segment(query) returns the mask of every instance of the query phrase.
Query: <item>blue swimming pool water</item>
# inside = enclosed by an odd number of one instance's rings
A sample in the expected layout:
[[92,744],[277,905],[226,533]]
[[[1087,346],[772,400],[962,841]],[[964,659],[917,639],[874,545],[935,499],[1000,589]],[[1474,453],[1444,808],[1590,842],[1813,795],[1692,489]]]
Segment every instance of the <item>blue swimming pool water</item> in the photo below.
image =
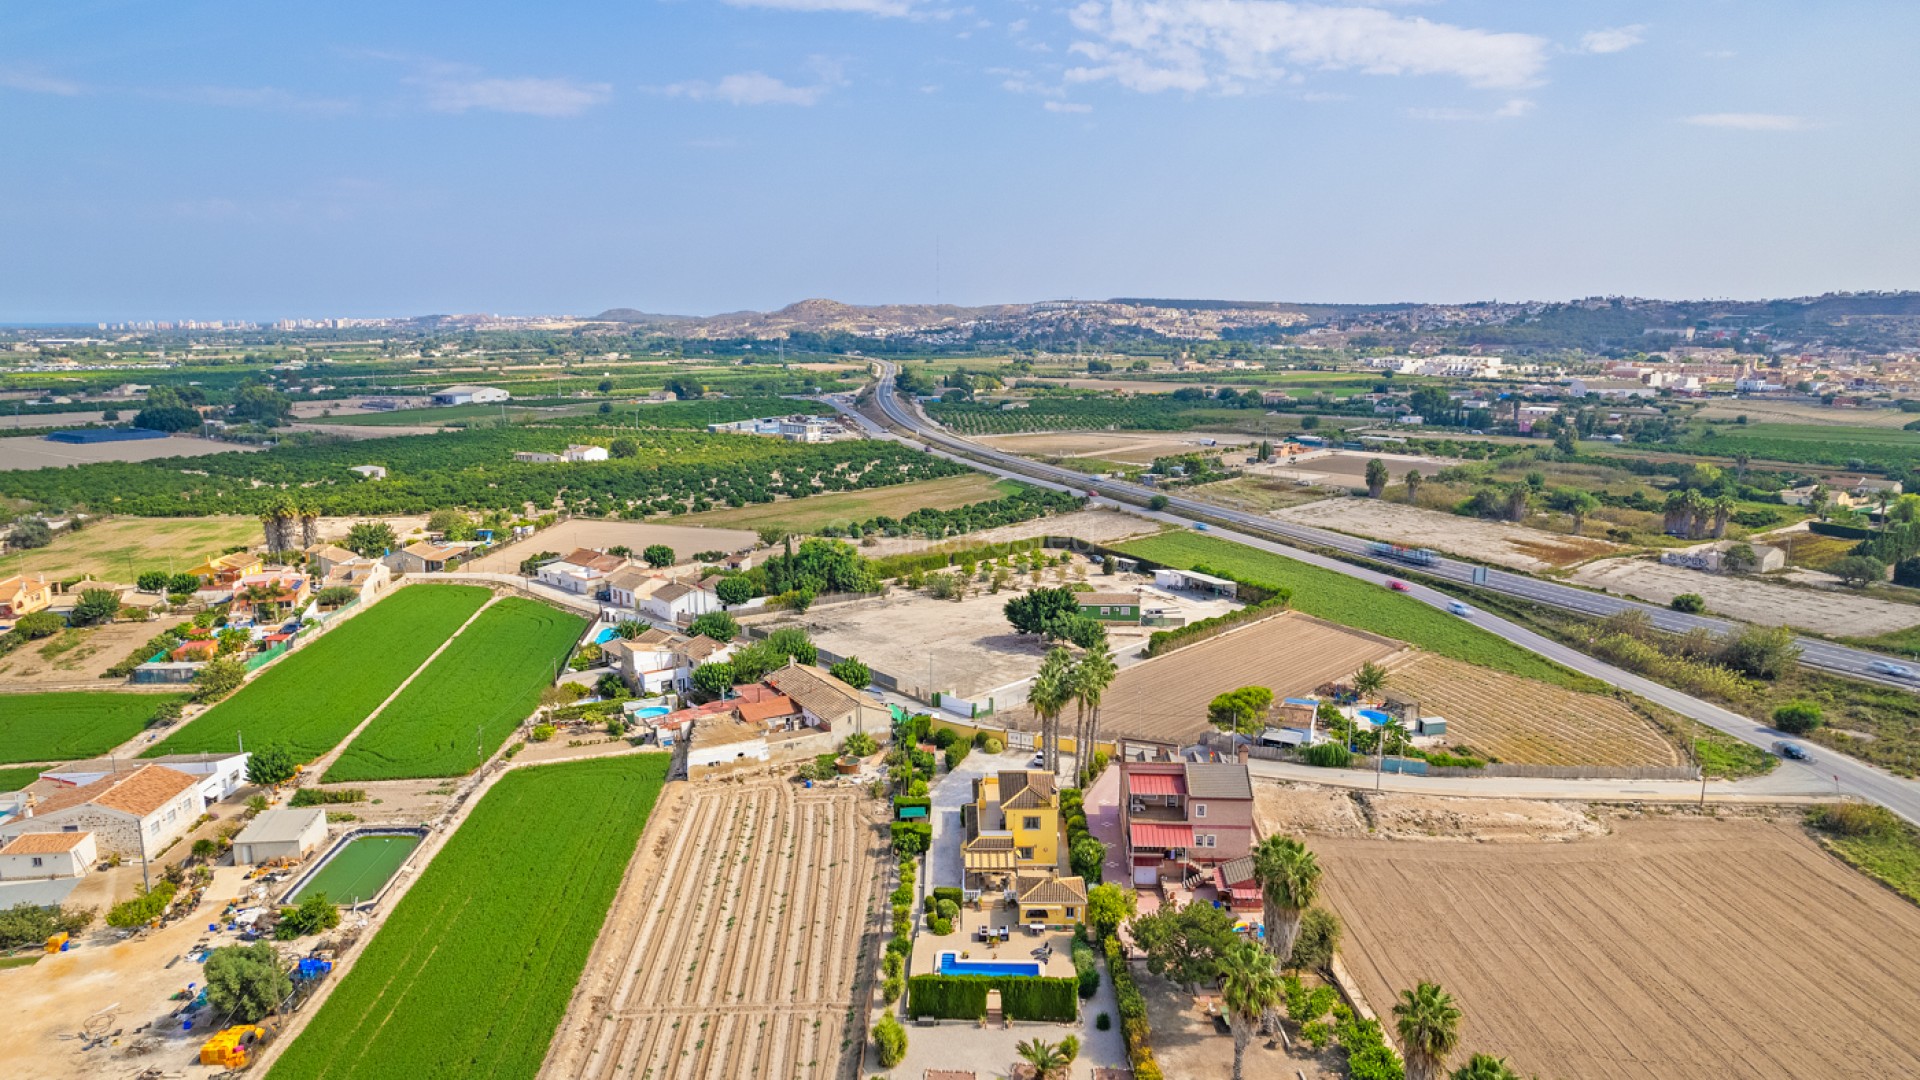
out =
[[635,710],[633,714],[637,717],[651,718],[665,715],[672,711],[672,710],[664,706],[649,706]]
[[615,628],[607,627],[602,629],[600,633],[594,639],[594,644],[604,644],[617,636],[617,632]]
[[1041,965],[1035,962],[961,960],[953,953],[942,953],[939,958],[938,973],[944,975],[1015,976],[1038,976],[1041,972]]
[[1358,714],[1376,724],[1385,724],[1393,720],[1390,715],[1378,710],[1366,709],[1359,709]]

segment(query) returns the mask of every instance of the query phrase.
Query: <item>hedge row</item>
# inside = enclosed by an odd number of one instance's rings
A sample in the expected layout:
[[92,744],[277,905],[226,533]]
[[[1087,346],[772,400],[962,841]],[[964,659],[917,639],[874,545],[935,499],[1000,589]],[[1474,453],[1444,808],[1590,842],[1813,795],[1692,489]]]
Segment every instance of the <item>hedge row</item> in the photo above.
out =
[[1059,1022],[1071,1022],[1078,1018],[1078,979],[1040,976],[991,976],[922,974],[909,979],[908,1014],[915,1018],[927,1016],[954,1019],[979,1019],[985,1017],[989,990],[1000,991],[1003,1010],[1008,1019]]
[[1154,1058],[1151,1046],[1151,1031],[1145,999],[1134,980],[1117,937],[1109,937],[1104,942],[1110,977],[1113,981],[1121,1019],[1122,1031],[1135,1080],[1165,1080]]
[[1216,570],[1195,568],[1199,572],[1236,581],[1238,598],[1249,601],[1248,606],[1167,631],[1157,631],[1151,635],[1144,655],[1151,658],[1214,636],[1233,626],[1259,619],[1287,608],[1291,600],[1291,591],[1283,587],[1244,580]]

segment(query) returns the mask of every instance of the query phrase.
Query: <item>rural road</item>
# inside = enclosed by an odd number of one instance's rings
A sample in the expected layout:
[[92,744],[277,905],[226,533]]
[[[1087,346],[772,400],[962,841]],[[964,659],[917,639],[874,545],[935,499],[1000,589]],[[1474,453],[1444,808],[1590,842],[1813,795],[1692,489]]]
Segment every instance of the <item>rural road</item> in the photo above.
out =
[[[1757,747],[1769,750],[1781,734],[1747,717],[1618,668],[1496,616],[1476,611],[1472,620],[1483,629],[1572,669],[1622,688]],[[894,365],[880,361],[881,375],[874,399],[892,423],[921,437],[933,452],[989,473],[1066,490],[1087,490],[1091,482],[1084,476],[987,449],[944,432],[902,403],[893,390]],[[1920,784],[1835,752],[1822,750],[1807,764],[1783,761],[1776,772],[1780,783],[1833,784],[1838,791],[1853,794],[1884,806],[1920,826]],[[1215,528],[1209,534],[1385,587],[1393,575],[1241,531]],[[1119,509],[1174,526],[1189,526],[1191,516],[1149,511],[1126,500],[1110,499]],[[1171,504],[1191,506],[1210,517],[1247,519],[1263,530],[1278,523],[1177,498]],[[1443,610],[1456,598],[1426,586],[1410,583],[1406,594]],[[1315,536],[1302,541],[1324,546],[1365,545],[1341,534],[1304,529]],[[1142,501],[1155,492],[1129,484],[1091,483],[1093,490],[1115,490]],[[867,430],[879,433],[878,425],[831,398],[828,403],[853,417]],[[1318,535],[1340,538],[1342,545],[1323,545]],[[1583,598],[1592,596],[1577,590],[1565,590]]]
[[1563,780],[1507,777],[1434,777],[1394,774],[1375,774],[1361,770],[1320,768],[1287,762],[1252,759],[1247,764],[1255,779],[1302,782],[1334,787],[1436,796],[1556,800],[1647,801],[1691,803],[1703,801],[1721,803],[1769,803],[1831,800],[1833,792],[1832,782],[1805,769],[1779,769],[1765,776],[1735,781],[1709,781],[1705,787],[1698,781]]

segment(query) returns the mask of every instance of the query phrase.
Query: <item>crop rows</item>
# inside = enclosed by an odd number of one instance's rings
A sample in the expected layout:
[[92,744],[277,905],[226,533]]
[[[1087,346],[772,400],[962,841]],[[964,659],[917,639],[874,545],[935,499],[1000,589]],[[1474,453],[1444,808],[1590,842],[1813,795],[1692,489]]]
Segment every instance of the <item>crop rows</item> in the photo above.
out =
[[268,1075],[274,1080],[413,1080],[534,1077],[541,1064],[671,763],[666,755],[644,754],[511,770],[488,792],[399,903],[364,952]]
[[1388,688],[1419,700],[1424,713],[1446,717],[1450,742],[1511,763],[1555,765],[1674,765],[1683,763],[1671,744],[1625,702],[1596,694],[1587,694],[1471,666],[1438,656],[1422,655],[1392,668]]
[[1590,682],[1540,656],[1419,601],[1334,571],[1212,537],[1174,531],[1117,545],[1127,553],[1186,570],[1201,566],[1250,580],[1284,586],[1292,591],[1292,607],[1317,617],[1402,640],[1437,654],[1528,678],[1563,685],[1585,685]]
[[1025,408],[1003,410],[997,405],[968,403],[928,404],[928,414],[954,431],[966,435],[1003,434],[1042,431],[1119,429],[1157,431],[1182,431],[1210,425],[1229,425],[1259,416],[1260,412],[1177,400],[1166,394],[1126,398],[1096,396],[1086,397],[1036,398]]
[[243,737],[254,749],[277,744],[289,750],[303,762],[325,754],[360,723],[491,597],[487,589],[472,586],[424,585],[402,588],[274,664],[248,685],[148,751],[146,755],[237,750]]
[[1920,454],[1920,433],[1888,428],[1843,427],[1817,424],[1755,424],[1709,428],[1706,435],[1689,440],[1687,448],[1698,453],[1726,456],[1744,452],[1757,459],[1856,468],[1862,465],[1904,473]]
[[50,693],[0,695],[0,763],[62,761],[101,755],[138,734],[161,705],[182,700],[178,695],[103,692],[58,692]]
[[568,650],[585,628],[585,620],[534,601],[508,596],[485,610],[365,728],[327,772],[325,783],[463,775],[478,767],[533,710],[543,689],[551,683]]

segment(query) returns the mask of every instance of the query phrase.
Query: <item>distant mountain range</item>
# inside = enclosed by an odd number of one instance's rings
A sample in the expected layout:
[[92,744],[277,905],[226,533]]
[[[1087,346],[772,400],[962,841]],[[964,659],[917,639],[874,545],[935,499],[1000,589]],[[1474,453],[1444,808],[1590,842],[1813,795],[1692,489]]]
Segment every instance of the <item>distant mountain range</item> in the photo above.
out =
[[771,312],[744,311],[708,316],[675,316],[617,307],[588,318],[589,322],[630,325],[667,336],[706,340],[790,340],[809,347],[856,347],[861,340],[933,348],[988,344],[1095,345],[1123,340],[1201,341],[1236,340],[1273,344],[1328,337],[1332,343],[1401,344],[1422,340],[1445,346],[1483,346],[1525,352],[1564,349],[1623,352],[1663,346],[1676,337],[1728,342],[1839,346],[1875,350],[1920,348],[1920,292],[1880,292],[1755,301],[1677,301],[1603,296],[1566,302],[1353,305],[1195,299],[1120,298],[1090,301],[1054,301],[969,307],[950,305],[852,305],[825,299],[807,299]]

